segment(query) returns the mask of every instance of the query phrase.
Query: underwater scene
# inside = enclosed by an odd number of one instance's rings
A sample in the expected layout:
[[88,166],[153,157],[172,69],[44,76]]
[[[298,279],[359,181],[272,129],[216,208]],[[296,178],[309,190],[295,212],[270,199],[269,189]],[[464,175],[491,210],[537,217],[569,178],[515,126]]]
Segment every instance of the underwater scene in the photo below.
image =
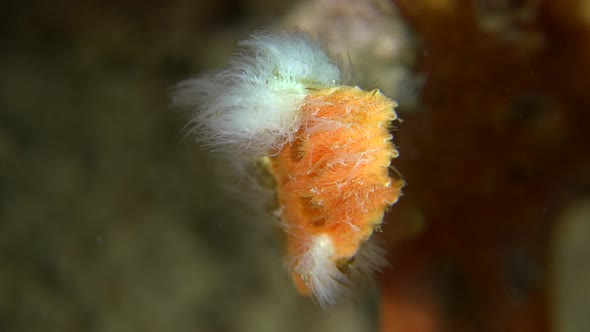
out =
[[210,332],[357,332],[577,332],[590,331],[590,15],[590,0],[153,0],[7,1],[0,11],[3,46],[0,55],[0,332],[54,331],[131,332],[187,331]]

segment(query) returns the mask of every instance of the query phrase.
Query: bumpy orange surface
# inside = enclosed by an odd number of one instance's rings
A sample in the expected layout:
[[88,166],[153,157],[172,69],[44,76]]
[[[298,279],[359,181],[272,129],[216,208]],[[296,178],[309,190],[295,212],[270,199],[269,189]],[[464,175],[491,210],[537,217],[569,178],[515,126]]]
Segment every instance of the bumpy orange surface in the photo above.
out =
[[[277,188],[281,220],[288,237],[288,256],[293,259],[300,257],[308,239],[316,235],[327,235],[333,240],[335,252],[333,259],[344,270],[352,261],[360,245],[370,237],[375,228],[381,224],[385,210],[397,201],[403,181],[390,178],[388,170],[391,161],[398,153],[391,141],[389,130],[390,122],[396,118],[395,103],[384,96],[377,90],[367,92],[355,87],[337,87],[318,91],[308,96],[302,108],[303,121],[294,141],[283,148],[271,161],[271,172],[277,181]],[[298,273],[293,271],[293,280],[300,293],[309,295],[311,291]]]

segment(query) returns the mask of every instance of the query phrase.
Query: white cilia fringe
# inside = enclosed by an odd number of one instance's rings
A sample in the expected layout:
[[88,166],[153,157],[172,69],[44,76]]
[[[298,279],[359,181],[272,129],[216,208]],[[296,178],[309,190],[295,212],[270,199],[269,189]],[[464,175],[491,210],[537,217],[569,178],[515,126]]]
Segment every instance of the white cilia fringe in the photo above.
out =
[[293,135],[298,129],[302,120],[299,107],[310,90],[339,85],[341,73],[338,65],[328,57],[319,43],[303,32],[281,32],[277,33],[261,32],[240,43],[241,49],[231,60],[229,68],[219,72],[184,81],[178,85],[172,95],[172,105],[193,108],[194,116],[191,124],[200,139],[213,148],[226,149],[248,153],[254,155],[262,155],[272,150],[280,149],[284,144],[293,140]]

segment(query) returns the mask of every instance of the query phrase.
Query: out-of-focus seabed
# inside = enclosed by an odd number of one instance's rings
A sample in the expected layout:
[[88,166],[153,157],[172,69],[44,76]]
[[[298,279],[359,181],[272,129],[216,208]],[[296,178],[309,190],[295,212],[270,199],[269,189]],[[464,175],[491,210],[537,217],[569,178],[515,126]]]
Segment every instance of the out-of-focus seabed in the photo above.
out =
[[[1,5],[0,31],[4,37],[0,66],[0,331],[536,331],[590,331],[590,284],[590,159],[586,146],[590,140],[590,7],[585,0],[510,1],[396,0],[399,12],[387,1],[319,0],[308,2],[260,0],[222,1],[53,1],[28,3],[13,1]],[[400,103],[399,114],[405,120],[394,134],[401,156],[394,161],[408,183],[405,194],[389,213],[383,235],[392,267],[379,276],[379,287],[356,290],[354,296],[327,312],[297,295],[281,265],[282,242],[267,221],[261,222],[236,196],[222,187],[224,167],[190,139],[182,140],[186,114],[168,111],[167,93],[170,86],[189,75],[223,65],[238,40],[259,27],[297,25],[325,37],[328,46],[355,65],[353,74],[364,88],[379,88]]]

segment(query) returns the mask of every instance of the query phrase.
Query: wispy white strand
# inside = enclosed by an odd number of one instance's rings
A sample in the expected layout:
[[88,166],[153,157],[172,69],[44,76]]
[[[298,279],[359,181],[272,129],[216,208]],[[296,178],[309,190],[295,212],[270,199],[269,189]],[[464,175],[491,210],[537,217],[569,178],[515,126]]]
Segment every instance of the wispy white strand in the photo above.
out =
[[284,32],[279,33],[261,32],[240,43],[241,49],[230,61],[230,67],[217,73],[205,75],[182,82],[176,87],[172,95],[172,104],[181,107],[187,107],[193,110],[193,117],[189,126],[204,143],[215,149],[238,151],[254,155],[262,155],[293,140],[293,136],[301,124],[300,106],[310,90],[335,86],[341,82],[341,72],[338,65],[329,57],[320,44],[303,32]]
[[338,269],[334,258],[335,250],[333,240],[327,235],[316,235],[308,240],[301,256],[293,258],[292,269],[301,276],[319,302],[322,307],[334,304],[338,297],[350,284],[348,277]]

